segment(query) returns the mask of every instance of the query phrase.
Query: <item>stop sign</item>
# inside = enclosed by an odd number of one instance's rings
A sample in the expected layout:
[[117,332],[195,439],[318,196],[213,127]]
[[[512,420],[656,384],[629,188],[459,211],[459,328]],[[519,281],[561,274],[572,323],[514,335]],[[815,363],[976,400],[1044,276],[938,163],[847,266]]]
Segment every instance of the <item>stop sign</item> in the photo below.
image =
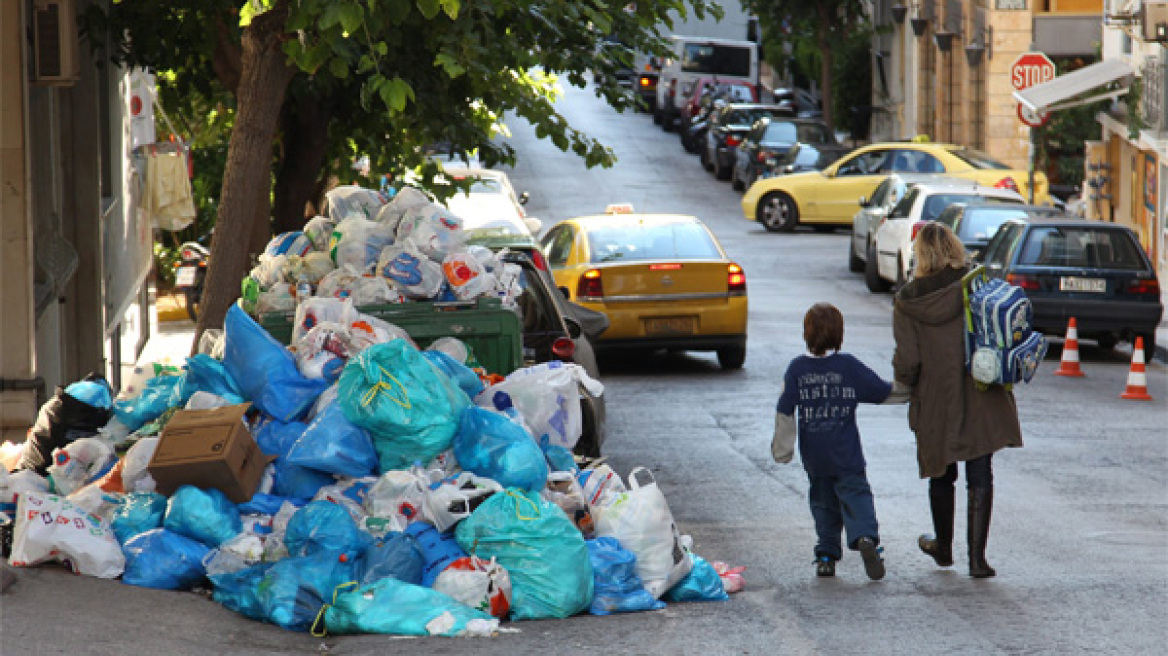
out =
[[1053,80],[1056,76],[1055,64],[1042,52],[1028,52],[1022,54],[1015,60],[1010,69],[1011,81],[1013,88],[1018,91]]

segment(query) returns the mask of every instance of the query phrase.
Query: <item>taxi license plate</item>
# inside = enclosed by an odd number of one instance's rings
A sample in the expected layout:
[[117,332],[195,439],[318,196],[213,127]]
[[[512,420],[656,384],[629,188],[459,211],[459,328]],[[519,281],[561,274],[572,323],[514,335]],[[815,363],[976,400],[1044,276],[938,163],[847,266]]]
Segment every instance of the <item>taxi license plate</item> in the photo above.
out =
[[1065,277],[1060,277],[1060,291],[1075,292],[1105,293],[1106,280],[1097,278]]
[[695,317],[657,317],[645,319],[645,325],[646,333],[652,335],[684,335],[693,334],[695,329]]
[[178,268],[176,276],[176,286],[192,287],[196,284],[198,267],[194,266],[185,266]]

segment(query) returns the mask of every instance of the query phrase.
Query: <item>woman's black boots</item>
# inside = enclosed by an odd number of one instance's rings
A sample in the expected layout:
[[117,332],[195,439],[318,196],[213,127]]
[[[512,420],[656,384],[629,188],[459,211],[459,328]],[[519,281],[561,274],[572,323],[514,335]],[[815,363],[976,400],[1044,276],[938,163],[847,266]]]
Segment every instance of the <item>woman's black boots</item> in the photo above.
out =
[[921,535],[918,540],[919,548],[926,554],[933,558],[940,567],[953,566],[952,545],[954,525],[954,487],[952,483],[940,482],[939,479],[930,482],[929,493],[930,505],[935,532],[935,536]]
[[993,497],[993,487],[971,487],[968,491],[968,528],[969,568],[970,576],[976,578],[988,578],[996,575],[996,571],[986,562],[985,554],[992,511]]

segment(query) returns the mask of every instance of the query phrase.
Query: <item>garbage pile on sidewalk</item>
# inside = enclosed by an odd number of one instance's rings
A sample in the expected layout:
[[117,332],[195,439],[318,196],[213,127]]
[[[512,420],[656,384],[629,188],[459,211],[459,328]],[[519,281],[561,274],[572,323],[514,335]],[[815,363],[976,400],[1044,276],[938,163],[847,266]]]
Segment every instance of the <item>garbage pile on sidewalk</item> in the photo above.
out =
[[[419,635],[490,635],[504,621],[659,609],[668,601],[721,600],[742,587],[741,569],[708,562],[692,552],[689,539],[679,534],[663,494],[646,469],[634,469],[625,481],[604,463],[580,469],[571,451],[582,432],[578,385],[600,388],[579,366],[557,362],[495,372],[477,361],[473,349],[451,335],[420,349],[407,331],[361,311],[359,284],[349,294],[299,299],[290,348],[280,343],[238,305],[230,308],[222,334],[209,334],[183,369],[146,368],[117,400],[104,380],[93,376],[62,389],[44,406],[25,444],[0,454],[0,512],[12,518],[9,563],[20,568],[58,560],[77,574],[121,580],[128,585],[177,590],[209,588],[215,601],[250,618],[298,631]],[[386,250],[398,247],[413,262],[435,262],[427,248],[442,242],[444,263],[463,253],[495,273],[475,292],[506,298],[515,291],[506,266],[485,255],[457,248],[459,232],[441,220],[415,223],[410,236],[372,249],[367,231],[354,260],[385,273]],[[302,277],[316,251],[298,245],[295,257],[280,252],[260,263],[281,274],[255,298],[258,304],[293,272]],[[401,280],[370,273],[395,295],[412,296]],[[460,294],[456,276],[444,275],[435,294]],[[315,240],[307,229],[305,235],[277,236],[268,254],[299,238]],[[332,257],[347,258],[345,218]],[[329,288],[323,272],[316,288]]]

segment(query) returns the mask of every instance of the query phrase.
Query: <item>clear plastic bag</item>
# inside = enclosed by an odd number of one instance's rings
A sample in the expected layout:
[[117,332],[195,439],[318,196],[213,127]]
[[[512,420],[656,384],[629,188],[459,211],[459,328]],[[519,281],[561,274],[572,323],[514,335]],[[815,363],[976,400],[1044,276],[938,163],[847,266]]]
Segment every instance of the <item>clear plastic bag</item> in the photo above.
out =
[[462,248],[465,240],[462,228],[462,220],[447,208],[436,203],[431,203],[412,210],[405,215],[397,226],[396,237],[399,242],[409,239],[415,244],[420,252],[435,262],[442,262],[447,254]]
[[376,263],[379,255],[384,248],[394,243],[394,231],[383,224],[360,218],[349,218],[338,223],[330,239],[329,252],[338,267],[351,266],[359,273],[365,273]]
[[86,482],[96,479],[110,467],[116,459],[112,446],[100,438],[81,438],[70,443],[63,448],[55,449],[52,455],[53,463],[48,469],[49,477],[56,491],[64,495],[72,494],[82,488]]
[[386,248],[380,253],[376,270],[377,274],[383,277],[410,298],[417,299],[431,299],[441,291],[445,278],[441,265],[431,260],[419,250],[413,242],[407,239]]
[[572,449],[582,434],[583,415],[580,402],[579,386],[583,384],[594,396],[603,393],[603,385],[589,376],[582,366],[554,361],[515,370],[505,380],[489,387],[475,401],[481,407],[494,407],[494,393],[498,391],[506,392],[537,440],[547,436],[549,443]]
[[329,241],[337,222],[333,219],[322,216],[316,216],[311,219],[305,224],[303,232],[308,237],[312,244],[315,251],[323,252],[328,250],[329,246]]
[[442,262],[442,267],[445,278],[458,300],[472,300],[489,292],[495,287],[495,279],[488,275],[480,260],[470,253],[464,250],[449,252]]

